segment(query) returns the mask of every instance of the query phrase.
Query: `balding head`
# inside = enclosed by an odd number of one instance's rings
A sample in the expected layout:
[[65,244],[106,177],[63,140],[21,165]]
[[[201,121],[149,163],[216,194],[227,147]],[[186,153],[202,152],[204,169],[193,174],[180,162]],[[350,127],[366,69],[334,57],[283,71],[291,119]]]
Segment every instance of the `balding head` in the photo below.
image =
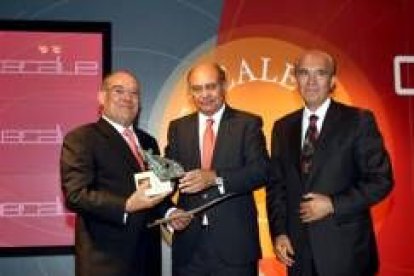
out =
[[104,78],[100,92],[98,94],[98,99],[99,103],[102,108],[102,114],[114,122],[122,125],[126,127],[130,126],[138,115],[139,107],[140,86],[136,77],[129,71],[122,70],[112,73]]
[[314,111],[322,105],[327,99],[335,86],[335,76],[336,66],[333,57],[325,52],[318,50],[310,50],[298,57],[295,66],[295,75],[299,91],[306,105],[310,110]]
[[336,73],[336,63],[335,59],[331,55],[326,52],[320,50],[314,49],[306,51],[302,54],[296,59],[295,66],[295,74],[297,74],[297,69],[301,67],[301,65],[309,59],[312,58],[322,59],[324,61],[326,69],[328,69],[329,72],[333,77]]
[[188,71],[187,76],[187,82],[190,83],[190,79],[193,73],[199,71],[212,70],[216,72],[218,82],[223,83],[227,82],[226,81],[226,76],[225,72],[221,66],[217,63],[213,62],[207,62],[205,63],[201,63],[195,66]]
[[201,63],[192,68],[187,75],[187,79],[189,90],[190,91],[195,105],[198,111],[208,116],[212,116],[223,106],[225,99],[225,85],[226,79],[224,70],[216,63]]
[[134,81],[137,85],[138,88],[139,86],[139,81],[131,71],[125,70],[120,70],[112,72],[104,77],[101,87],[101,90],[108,90],[110,87],[113,80],[113,79],[124,78],[128,78]]

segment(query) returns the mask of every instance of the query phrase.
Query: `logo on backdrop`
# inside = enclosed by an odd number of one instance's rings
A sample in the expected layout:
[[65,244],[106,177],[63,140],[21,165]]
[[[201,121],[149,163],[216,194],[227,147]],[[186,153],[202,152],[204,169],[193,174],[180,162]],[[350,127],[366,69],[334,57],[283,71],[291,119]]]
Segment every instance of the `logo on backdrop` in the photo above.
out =
[[408,82],[409,77],[405,77],[405,76],[409,76],[409,72],[408,65],[414,65],[414,56],[406,56],[400,55],[394,57],[393,67],[394,75],[394,85],[396,94],[403,96],[413,96],[414,94],[414,87],[406,87],[406,82]]

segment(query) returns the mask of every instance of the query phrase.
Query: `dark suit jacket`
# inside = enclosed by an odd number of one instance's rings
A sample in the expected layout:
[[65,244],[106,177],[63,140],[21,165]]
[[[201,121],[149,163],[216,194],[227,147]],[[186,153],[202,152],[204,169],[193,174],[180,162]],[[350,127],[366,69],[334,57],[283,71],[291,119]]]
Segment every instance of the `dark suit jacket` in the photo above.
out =
[[[80,127],[68,133],[64,140],[61,155],[61,177],[62,187],[68,208],[77,213],[75,235],[76,267],[76,275],[94,276],[133,275],[160,275],[160,241],[159,234],[156,230],[150,231],[146,229],[145,224],[156,216],[154,210],[142,211],[129,215],[124,225],[124,207],[126,200],[135,189],[133,174],[140,171],[135,159],[123,137],[105,120],[101,119],[97,122]],[[135,131],[141,144],[144,149],[152,148],[155,153],[160,152],[155,139],[137,128]]]
[[[255,203],[252,192],[265,183],[267,173],[268,157],[266,149],[264,136],[261,129],[262,121],[260,117],[226,107],[218,130],[213,157],[212,166],[219,176],[224,178],[225,193],[234,193],[238,195],[207,210],[211,239],[219,257],[231,264],[243,264],[256,261],[260,255],[260,251]],[[182,164],[186,171],[200,168],[200,160],[198,122],[198,115],[195,113],[171,122],[168,132],[168,144],[166,150],[166,155]],[[174,234],[172,252],[173,266],[180,265],[189,260],[195,248],[200,231],[202,215],[193,219],[192,223],[185,230]],[[205,191],[193,195],[185,194],[179,194],[178,206],[186,210],[196,207],[220,195],[217,187],[212,187]]]
[[271,180],[268,189],[268,212],[272,236],[287,234],[293,244],[295,252],[295,265],[289,271],[291,275],[297,275],[301,265],[302,225],[299,218],[299,206],[302,195],[310,191],[332,196],[335,214],[308,225],[309,240],[317,270],[321,276],[341,275],[354,276],[373,275],[378,268],[377,252],[370,211],[370,206],[380,201],[390,192],[393,183],[390,160],[383,144],[382,138],[371,112],[343,105],[332,101],[328,109],[317,144],[311,172],[306,182],[302,183],[299,168],[301,140],[302,109],[284,117],[274,124],[272,135]]

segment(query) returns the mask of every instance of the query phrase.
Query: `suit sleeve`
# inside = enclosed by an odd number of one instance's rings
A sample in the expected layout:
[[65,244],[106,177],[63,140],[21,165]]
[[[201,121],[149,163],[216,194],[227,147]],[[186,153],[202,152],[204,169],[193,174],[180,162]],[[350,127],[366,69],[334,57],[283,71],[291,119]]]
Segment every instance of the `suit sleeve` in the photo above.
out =
[[334,207],[336,217],[351,215],[370,209],[369,207],[383,199],[390,191],[393,185],[393,179],[390,159],[383,143],[383,140],[372,113],[368,111],[361,111],[359,114],[359,125],[357,131],[356,140],[354,146],[354,161],[356,166],[356,170],[358,174],[355,180],[355,184],[343,192],[332,196]]
[[165,148],[165,154],[166,158],[169,158],[175,160],[177,155],[177,151],[176,147],[177,143],[175,142],[177,138],[176,131],[175,123],[173,122],[171,122],[168,128],[167,135],[167,144]]
[[62,147],[60,163],[61,181],[63,192],[66,199],[66,204],[69,209],[80,214],[92,216],[98,219],[103,220],[122,225],[124,217],[124,207],[126,198],[113,194],[108,191],[96,189],[95,180],[95,167],[93,157],[93,143],[89,140],[87,135],[79,133],[72,133],[66,136]]
[[158,155],[160,154],[160,152],[157,140],[154,137],[140,129],[139,128],[136,132],[141,144],[144,148],[145,149],[151,149],[153,154]]
[[[165,154],[164,154],[166,158],[169,158],[174,160],[174,153],[172,153],[176,151],[171,150],[175,147],[171,144],[171,139],[175,139],[176,138],[172,138],[172,133],[176,133],[171,129],[175,129],[172,127],[173,123],[170,123],[167,133],[167,145],[164,150]],[[167,196],[158,207],[159,216],[161,216],[165,217],[169,209],[175,206],[175,205],[172,200],[171,196]]]
[[239,167],[232,169],[217,169],[217,174],[223,178],[226,193],[248,193],[258,188],[266,183],[267,179],[269,160],[264,137],[262,130],[262,120],[258,117],[253,118],[255,119],[247,120],[243,135],[240,139],[243,139],[241,153],[243,156],[244,163]]
[[271,157],[269,177],[269,181],[266,187],[266,194],[267,210],[268,216],[271,235],[272,238],[286,233],[286,228],[285,224],[286,220],[286,184],[283,180],[283,169],[281,159],[280,134],[280,130],[276,122],[273,127],[272,131],[271,150]]

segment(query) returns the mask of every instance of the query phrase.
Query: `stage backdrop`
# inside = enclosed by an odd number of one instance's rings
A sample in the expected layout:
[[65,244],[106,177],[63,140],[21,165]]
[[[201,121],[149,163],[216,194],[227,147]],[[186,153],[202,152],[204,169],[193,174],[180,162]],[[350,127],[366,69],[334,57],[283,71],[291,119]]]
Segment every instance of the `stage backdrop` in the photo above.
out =
[[1,115],[0,130],[0,251],[13,248],[34,247],[73,246],[74,215],[65,210],[61,194],[59,172],[59,156],[64,134],[77,125],[97,119],[96,93],[91,91],[98,91],[105,65],[110,63],[109,54],[104,64],[104,49],[109,50],[106,44],[109,40],[110,25],[93,23],[25,22],[0,21],[0,111]]
[[[191,65],[202,60],[217,60],[226,68],[229,78],[228,102],[234,106],[262,116],[264,120],[264,129],[269,147],[271,128],[275,120],[303,106],[292,77],[293,61],[304,49],[317,48],[326,50],[338,60],[338,81],[334,96],[338,101],[372,110],[375,114],[393,163],[395,182],[395,188],[391,195],[372,208],[381,261],[380,275],[414,275],[414,213],[413,168],[414,140],[414,102],[412,98],[414,94],[414,33],[410,27],[414,24],[414,17],[408,15],[414,6],[407,1],[372,1],[346,2],[338,0],[305,2],[301,1],[225,1],[216,43],[206,41],[186,57],[171,75],[154,107],[151,121],[162,123],[153,127],[164,146],[168,121],[195,110],[186,91],[185,73]],[[269,235],[265,204],[265,191],[255,193],[258,210],[261,239],[264,256],[259,265],[262,275],[284,275],[286,270],[275,260]]]

